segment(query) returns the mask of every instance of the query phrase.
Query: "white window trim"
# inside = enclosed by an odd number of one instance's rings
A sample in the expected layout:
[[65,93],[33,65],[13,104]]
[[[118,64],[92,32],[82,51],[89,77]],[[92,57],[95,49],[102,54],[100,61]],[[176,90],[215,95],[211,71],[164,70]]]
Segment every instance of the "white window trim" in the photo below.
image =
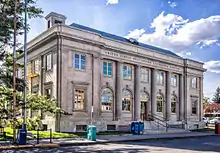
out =
[[[73,62],[74,64],[73,65],[74,69],[82,71],[85,71],[86,67],[86,55],[82,53],[74,53],[73,56]],[[76,68],[75,66],[76,62],[75,55],[79,55],[79,68]],[[81,64],[82,60],[82,56],[85,56],[84,67],[84,69],[81,69],[81,66],[82,62]]]

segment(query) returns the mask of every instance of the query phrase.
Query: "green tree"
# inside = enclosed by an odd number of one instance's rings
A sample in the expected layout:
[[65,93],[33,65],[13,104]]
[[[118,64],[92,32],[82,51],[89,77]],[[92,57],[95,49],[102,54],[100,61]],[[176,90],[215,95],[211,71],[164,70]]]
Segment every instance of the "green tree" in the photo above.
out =
[[203,97],[203,105],[207,105],[209,102],[209,98],[207,97]]
[[[4,60],[5,55],[7,55],[7,51],[5,49],[8,47],[12,47],[13,45],[13,41],[14,23],[14,18],[15,4],[16,0],[0,0],[0,22],[1,20],[0,29],[0,60]],[[23,13],[25,12],[24,4],[24,0],[17,0],[17,11],[16,16],[17,22],[16,27],[17,31],[17,35],[22,35],[24,32],[23,24],[24,22],[24,17]],[[42,17],[41,16],[43,12],[41,8],[38,8],[34,5],[36,5],[36,0],[27,0],[27,11],[29,19],[40,17]]]
[[216,103],[220,103],[220,87],[217,87],[215,94],[213,96],[212,101]]

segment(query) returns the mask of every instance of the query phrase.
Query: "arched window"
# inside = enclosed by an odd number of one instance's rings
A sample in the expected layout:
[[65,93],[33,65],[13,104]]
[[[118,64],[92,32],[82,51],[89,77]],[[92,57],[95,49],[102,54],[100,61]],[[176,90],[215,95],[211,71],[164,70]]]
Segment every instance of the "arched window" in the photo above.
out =
[[176,106],[177,100],[176,96],[172,96],[171,101],[171,111],[172,113],[176,113]]
[[102,111],[112,111],[113,98],[113,94],[112,90],[108,88],[104,88],[102,91]]
[[163,112],[163,96],[160,94],[158,94],[157,97],[157,112]]
[[127,90],[123,90],[122,97],[122,111],[131,111],[131,105],[132,99],[131,92]]

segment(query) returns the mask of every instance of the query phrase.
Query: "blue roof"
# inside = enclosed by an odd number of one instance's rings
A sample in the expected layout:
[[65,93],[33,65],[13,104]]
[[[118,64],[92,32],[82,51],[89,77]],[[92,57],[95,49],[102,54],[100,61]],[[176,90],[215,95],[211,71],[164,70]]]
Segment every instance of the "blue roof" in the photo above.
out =
[[[74,23],[73,23],[69,26],[76,28],[92,32],[96,33],[104,37],[120,41],[122,42],[131,43],[130,40],[123,37],[122,37],[108,33],[101,31],[88,27]],[[160,48],[153,46],[138,42],[138,43],[132,45],[136,45],[147,49],[151,49],[151,50],[160,52],[174,56],[179,57],[181,57],[171,51]]]

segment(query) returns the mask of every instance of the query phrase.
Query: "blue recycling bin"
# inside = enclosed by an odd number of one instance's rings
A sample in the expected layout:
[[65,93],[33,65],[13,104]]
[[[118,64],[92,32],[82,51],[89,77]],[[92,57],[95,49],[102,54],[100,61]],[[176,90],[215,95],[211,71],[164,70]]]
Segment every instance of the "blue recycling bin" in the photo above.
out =
[[131,123],[131,128],[130,132],[133,134],[139,135],[144,133],[144,122],[139,122],[135,121]]
[[24,129],[19,129],[17,135],[17,144],[20,145],[26,145],[26,143],[27,131]]
[[89,125],[87,129],[87,139],[92,141],[96,141],[96,126]]

